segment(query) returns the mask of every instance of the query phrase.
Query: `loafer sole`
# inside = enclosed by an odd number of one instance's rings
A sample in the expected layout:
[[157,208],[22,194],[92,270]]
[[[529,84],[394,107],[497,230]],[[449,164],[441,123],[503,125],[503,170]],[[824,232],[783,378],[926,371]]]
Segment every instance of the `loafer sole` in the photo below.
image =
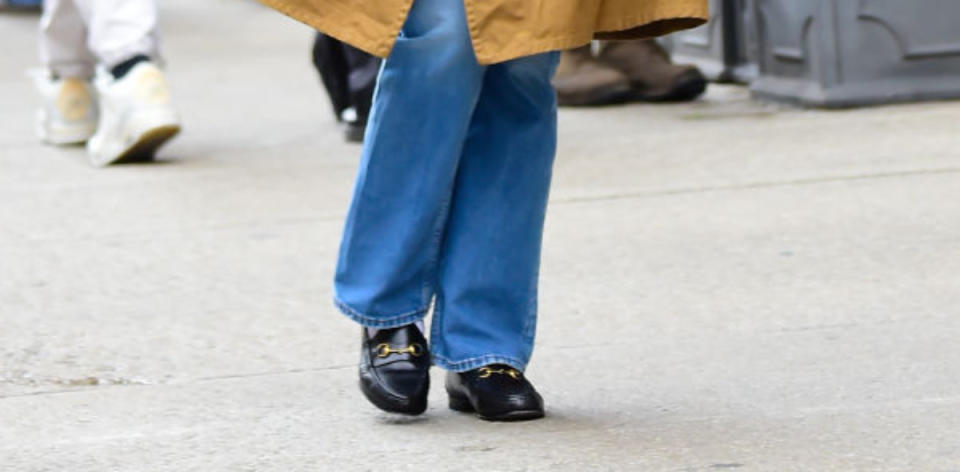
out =
[[494,414],[487,414],[477,411],[472,405],[467,398],[461,396],[448,393],[449,397],[449,408],[455,411],[474,414],[482,420],[506,422],[534,420],[542,418],[546,415],[543,410],[535,409],[529,409],[513,410],[506,412]]
[[427,395],[426,393],[419,397],[408,403],[402,401],[394,400],[394,397],[390,397],[376,393],[362,380],[359,382],[361,391],[368,400],[378,408],[387,412],[408,415],[419,415],[425,412],[427,408]]

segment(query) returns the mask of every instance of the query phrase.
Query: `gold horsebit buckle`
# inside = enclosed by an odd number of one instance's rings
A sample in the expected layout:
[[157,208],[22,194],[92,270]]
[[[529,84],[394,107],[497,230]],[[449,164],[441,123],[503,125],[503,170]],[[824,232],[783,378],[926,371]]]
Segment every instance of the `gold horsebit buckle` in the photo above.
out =
[[508,369],[494,369],[487,367],[483,367],[478,370],[479,373],[478,378],[485,379],[490,377],[495,374],[502,375],[507,375],[515,380],[519,380],[521,376],[520,372],[514,369],[506,368]]
[[395,349],[385,342],[376,346],[376,353],[378,358],[385,358],[392,354],[409,354],[415,357],[421,357],[424,353],[424,348],[419,344],[415,343],[399,349]]

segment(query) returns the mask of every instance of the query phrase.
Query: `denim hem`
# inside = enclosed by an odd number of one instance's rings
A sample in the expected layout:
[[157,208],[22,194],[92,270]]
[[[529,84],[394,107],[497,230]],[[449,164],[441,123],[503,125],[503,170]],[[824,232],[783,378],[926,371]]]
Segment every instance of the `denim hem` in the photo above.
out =
[[334,305],[346,316],[352,320],[366,327],[373,328],[383,329],[400,327],[409,324],[422,320],[427,314],[429,307],[421,308],[413,311],[385,317],[372,317],[361,313],[337,298],[333,297]]
[[434,353],[432,356],[434,365],[446,370],[456,372],[464,372],[488,365],[493,364],[505,364],[522,372],[525,370],[527,362],[511,356],[496,354],[488,354],[457,361],[453,361]]

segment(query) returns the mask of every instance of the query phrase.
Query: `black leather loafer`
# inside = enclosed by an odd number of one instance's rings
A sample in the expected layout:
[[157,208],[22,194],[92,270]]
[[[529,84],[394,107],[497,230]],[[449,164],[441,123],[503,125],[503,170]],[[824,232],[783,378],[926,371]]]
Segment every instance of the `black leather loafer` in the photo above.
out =
[[390,329],[381,329],[372,337],[368,336],[366,328],[362,328],[362,339],[361,360],[359,368],[360,388],[367,399],[380,409],[389,412],[416,415],[426,411],[429,386],[429,369],[431,362],[427,342],[420,330],[412,324],[403,327]]
[[537,419],[544,416],[543,400],[530,382],[517,370],[505,365],[494,364],[462,373],[448,372],[446,379],[446,389],[449,396],[449,405],[451,409],[463,412],[474,412],[482,419],[490,421],[517,421]]

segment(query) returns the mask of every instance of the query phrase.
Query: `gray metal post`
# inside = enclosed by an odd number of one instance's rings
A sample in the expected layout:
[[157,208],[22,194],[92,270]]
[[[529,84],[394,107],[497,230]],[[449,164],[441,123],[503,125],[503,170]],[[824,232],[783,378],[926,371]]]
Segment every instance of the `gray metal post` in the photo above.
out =
[[710,0],[711,18],[707,24],[695,29],[674,34],[664,39],[665,46],[671,51],[674,62],[681,63],[691,63],[699,67],[709,79],[721,82],[748,83],[757,76],[753,28],[751,17],[753,13],[752,4],[754,0]]
[[960,0],[754,0],[753,12],[756,22],[760,75],[751,85],[752,92],[759,98],[825,107],[845,107],[883,103],[960,97],[960,28],[956,25],[960,14]]

